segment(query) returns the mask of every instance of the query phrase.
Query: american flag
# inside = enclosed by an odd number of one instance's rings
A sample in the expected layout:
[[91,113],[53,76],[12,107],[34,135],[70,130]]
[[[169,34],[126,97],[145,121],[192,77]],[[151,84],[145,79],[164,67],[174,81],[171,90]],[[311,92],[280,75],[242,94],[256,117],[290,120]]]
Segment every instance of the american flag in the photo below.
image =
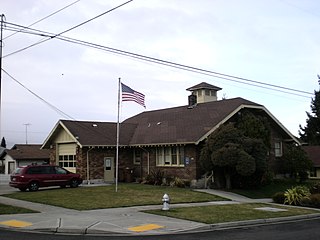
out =
[[122,101],[133,101],[143,106],[143,107],[147,107],[145,105],[145,95],[132,89],[126,85],[122,83],[121,82],[122,96]]

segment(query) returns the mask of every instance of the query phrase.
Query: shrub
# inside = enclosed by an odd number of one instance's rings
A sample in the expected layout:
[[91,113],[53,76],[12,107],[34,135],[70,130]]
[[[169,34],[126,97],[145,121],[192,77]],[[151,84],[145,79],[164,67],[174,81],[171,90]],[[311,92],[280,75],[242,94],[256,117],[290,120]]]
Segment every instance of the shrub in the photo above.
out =
[[300,205],[306,207],[312,207],[312,205],[310,197],[303,197],[300,202]]
[[164,175],[164,171],[163,173],[162,171],[158,169],[159,170],[151,170],[150,174],[147,175],[145,179],[145,183],[147,184],[156,185],[161,185],[163,180]]
[[301,204],[301,200],[305,197],[306,197],[310,196],[310,192],[308,188],[305,186],[297,186],[290,189],[287,189],[284,194],[285,198],[284,204],[294,205],[299,205]]
[[284,192],[278,192],[276,193],[272,196],[273,202],[281,204],[284,204],[285,200]]
[[311,187],[310,188],[310,193],[313,194],[320,194],[320,182],[316,183]]
[[320,208],[320,194],[318,193],[319,194],[314,194],[310,195],[309,199],[310,197],[311,206],[313,207]]
[[181,179],[178,177],[174,177],[174,179],[170,182],[170,186],[173,187],[178,187],[182,188],[185,187],[185,182]]
[[302,171],[298,173],[299,181],[301,183],[307,182],[305,181],[307,180],[309,175],[308,172],[304,171]]

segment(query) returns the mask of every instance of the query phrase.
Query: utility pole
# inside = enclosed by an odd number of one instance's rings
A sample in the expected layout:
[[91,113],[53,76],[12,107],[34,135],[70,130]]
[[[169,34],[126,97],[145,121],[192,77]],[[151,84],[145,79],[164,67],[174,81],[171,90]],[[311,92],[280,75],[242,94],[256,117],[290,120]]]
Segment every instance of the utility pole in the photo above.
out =
[[28,126],[32,125],[29,123],[27,123],[22,125],[25,125],[25,129],[26,141],[26,146],[28,143]]
[[3,30],[5,15],[3,14],[1,14],[0,31],[0,138],[2,135],[2,127],[1,129],[2,122],[1,120],[2,116],[1,111],[2,113],[2,106],[1,108],[2,102],[1,98],[2,86],[2,57],[3,41]]

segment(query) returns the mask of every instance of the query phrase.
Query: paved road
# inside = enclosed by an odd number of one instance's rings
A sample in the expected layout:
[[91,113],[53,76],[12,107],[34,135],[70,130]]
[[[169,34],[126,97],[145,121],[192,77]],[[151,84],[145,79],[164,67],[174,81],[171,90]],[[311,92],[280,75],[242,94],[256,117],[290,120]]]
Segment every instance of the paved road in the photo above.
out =
[[320,233],[319,229],[320,223],[320,219],[316,219],[312,220],[307,220],[280,224],[276,224],[260,226],[252,226],[244,228],[232,229],[227,229],[197,233],[191,233],[155,236],[100,236],[78,235],[73,235],[65,236],[67,235],[29,233],[13,232],[4,230],[0,231],[0,239],[3,240],[7,239],[14,240],[30,240],[28,239],[37,240],[100,240],[104,239],[121,240],[133,239],[146,240],[272,240],[280,240],[297,239],[301,240],[320,239]]

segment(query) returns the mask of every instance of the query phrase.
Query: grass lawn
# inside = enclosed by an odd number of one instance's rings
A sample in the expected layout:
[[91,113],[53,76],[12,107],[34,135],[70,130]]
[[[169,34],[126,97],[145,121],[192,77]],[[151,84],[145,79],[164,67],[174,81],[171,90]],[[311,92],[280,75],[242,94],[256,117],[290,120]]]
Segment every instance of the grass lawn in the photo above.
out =
[[[238,204],[206,206],[197,207],[179,208],[173,208],[168,211],[156,210],[149,210],[144,212],[160,215],[176,218],[211,224],[226,222],[241,221],[245,220],[262,219],[282,217],[300,215],[315,213],[320,213],[318,211],[307,209],[289,207],[281,206],[273,206],[268,204],[258,203],[252,203],[248,204]],[[259,210],[255,209],[261,207],[272,207],[286,209],[289,211],[276,212],[272,212]]]
[[4,195],[6,197],[51,205],[78,210],[85,210],[132,206],[145,205],[151,205],[162,204],[162,198],[165,192],[170,196],[171,203],[200,202],[226,200],[220,197],[204,193],[196,192],[189,189],[155,186],[139,184],[119,184],[118,188],[118,192],[115,192],[115,186],[113,185],[108,186],[88,187],[57,189],[45,189],[34,192],[20,192]]
[[309,186],[315,183],[316,182],[307,182],[303,184],[290,180],[284,181],[286,180],[275,180],[274,182],[268,185],[264,186],[262,186],[258,189],[253,189],[249,190],[243,189],[239,189],[231,190],[232,192],[251,198],[255,199],[264,198],[271,198],[275,193],[279,192],[283,192],[290,188],[291,188],[298,185],[305,185]]
[[16,214],[31,213],[38,213],[35,211],[19,207],[12,206],[3,204],[0,203],[0,215],[12,214]]

